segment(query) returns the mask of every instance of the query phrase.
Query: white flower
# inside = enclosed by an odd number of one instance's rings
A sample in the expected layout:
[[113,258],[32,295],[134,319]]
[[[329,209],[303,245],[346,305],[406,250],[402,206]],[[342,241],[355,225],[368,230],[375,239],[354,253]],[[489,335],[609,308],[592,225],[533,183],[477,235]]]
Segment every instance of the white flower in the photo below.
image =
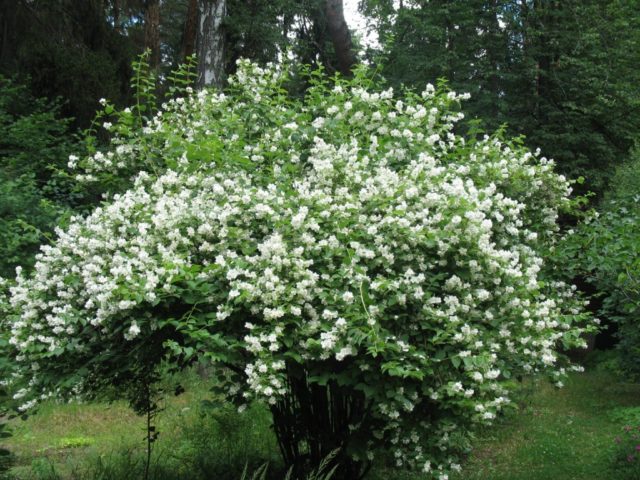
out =
[[352,292],[351,292],[348,291],[343,293],[342,298],[344,302],[349,304],[354,302],[354,296]]
[[124,336],[127,340],[131,340],[138,336],[140,334],[141,330],[137,323],[134,320],[130,326],[128,330],[128,334]]
[[348,346],[343,348],[337,352],[335,356],[337,361],[341,361],[346,357],[355,353],[352,347]]

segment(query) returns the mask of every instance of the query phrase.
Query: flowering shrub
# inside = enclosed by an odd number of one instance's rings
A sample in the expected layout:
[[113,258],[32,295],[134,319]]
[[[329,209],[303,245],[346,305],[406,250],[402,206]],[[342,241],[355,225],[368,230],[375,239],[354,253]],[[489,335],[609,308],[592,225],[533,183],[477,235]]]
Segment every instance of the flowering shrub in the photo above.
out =
[[144,141],[117,132],[111,150],[73,161],[81,180],[101,182],[137,171],[130,186],[85,218],[75,218],[51,246],[43,246],[33,276],[18,275],[5,307],[11,326],[11,339],[24,387],[16,393],[29,409],[42,394],[89,394],[106,384],[127,385],[140,380],[165,359],[179,366],[197,359],[210,359],[225,367],[219,384],[240,409],[255,399],[270,405],[285,461],[302,468],[307,457],[317,461],[337,447],[342,447],[343,476],[353,475],[383,445],[397,464],[421,468],[428,476],[443,478],[457,466],[455,453],[465,446],[470,424],[491,422],[508,403],[514,376],[547,371],[560,383],[566,364],[558,349],[580,346],[586,322],[571,287],[541,277],[542,253],[555,241],[557,211],[568,203],[569,183],[553,172],[553,162],[527,152],[517,141],[505,141],[499,135],[465,139],[453,133],[462,96],[428,87],[421,95],[376,89],[362,69],[349,81],[326,82],[316,73],[309,73],[310,88],[303,98],[291,98],[286,93],[287,69],[242,63],[226,94],[204,91],[170,101],[144,128]]

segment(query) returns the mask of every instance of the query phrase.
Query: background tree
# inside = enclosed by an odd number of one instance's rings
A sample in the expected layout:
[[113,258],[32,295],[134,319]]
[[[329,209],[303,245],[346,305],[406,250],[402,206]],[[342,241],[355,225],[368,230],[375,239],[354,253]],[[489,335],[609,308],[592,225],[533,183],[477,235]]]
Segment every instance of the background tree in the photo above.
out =
[[337,70],[344,75],[350,75],[352,68],[356,62],[356,58],[353,49],[352,41],[350,32],[344,17],[343,4],[343,0],[325,0],[324,11],[327,28],[335,53],[336,58]]
[[225,78],[226,38],[223,26],[227,13],[227,0],[198,0],[198,24],[197,43],[198,77],[197,82],[199,87],[208,86],[222,87]]
[[160,47],[161,43],[160,36],[160,0],[145,0],[144,7],[144,47],[151,52],[149,62],[152,68],[156,68],[160,65],[161,57]]
[[[10,76],[17,75],[22,79],[31,78],[29,84],[37,96],[46,96],[51,100],[61,96],[64,100],[62,114],[74,117],[76,126],[87,126],[94,115],[99,97],[107,97],[119,102],[125,102],[128,96],[128,81],[130,74],[130,64],[136,49],[134,45],[139,27],[128,19],[133,14],[135,2],[125,8],[125,2],[114,3],[94,0],[45,0],[27,1],[1,0],[0,5],[0,73]],[[126,36],[114,28],[114,5],[115,5],[120,28],[129,30]]]
[[197,4],[197,0],[189,0],[187,10],[185,14],[185,19],[181,43],[180,57],[181,61],[192,55],[195,51],[197,35],[197,15],[198,11]]
[[315,65],[321,64],[331,73],[338,71],[348,76],[356,60],[350,33],[344,17],[342,0],[281,0],[277,1],[253,0],[200,0],[198,42],[200,69],[200,85],[216,84],[221,86],[224,76],[234,72],[236,62],[240,57],[265,62],[274,61],[289,48],[302,62]]
[[0,76],[0,277],[14,277],[15,268],[19,265],[27,269],[32,266],[34,256],[41,244],[45,243],[62,216],[82,200],[72,183],[60,172],[66,165],[69,154],[78,150],[79,144],[70,132],[70,119],[60,118],[61,104],[50,102],[43,98],[32,98],[28,87]]
[[442,77],[456,90],[470,92],[469,113],[491,129],[507,122],[510,133],[526,135],[528,145],[555,159],[561,171],[572,177],[585,175],[588,187],[601,193],[607,185],[612,168],[627,155],[640,124],[639,94],[640,74],[633,66],[640,62],[640,51],[632,46],[640,41],[640,3],[627,0],[565,0],[465,0],[405,0],[397,4],[389,0],[368,0],[361,3],[362,11],[370,17],[380,37],[385,60],[382,73],[395,85],[404,84],[419,88]]

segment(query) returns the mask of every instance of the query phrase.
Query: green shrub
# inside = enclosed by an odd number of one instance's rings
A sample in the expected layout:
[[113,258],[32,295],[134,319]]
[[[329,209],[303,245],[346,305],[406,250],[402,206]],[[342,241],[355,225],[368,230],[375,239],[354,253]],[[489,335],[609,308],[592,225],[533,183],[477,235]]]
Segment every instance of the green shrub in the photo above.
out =
[[253,405],[244,412],[240,413],[230,405],[213,406],[206,404],[200,408],[200,415],[193,421],[182,426],[182,436],[185,441],[177,452],[172,453],[184,467],[195,478],[216,478],[222,480],[237,480],[242,476],[243,470],[254,471],[267,462],[271,466],[270,470],[278,470],[278,448],[271,427],[271,419],[269,411],[262,405]]
[[640,331],[638,327],[640,320],[640,150],[636,150],[627,164],[618,169],[614,178],[612,190],[608,193],[598,211],[591,219],[580,225],[572,235],[568,236],[560,252],[573,275],[582,275],[594,286],[602,300],[600,315],[618,324],[618,346],[620,367],[635,380],[640,379]]
[[59,118],[60,104],[32,97],[26,87],[6,78],[0,77],[0,276],[13,277],[15,267],[19,265],[29,268],[34,264],[34,256],[40,246],[53,231],[60,217],[74,202],[75,198],[72,192],[72,182],[59,172],[67,163],[68,155],[79,146],[69,131],[70,120]]

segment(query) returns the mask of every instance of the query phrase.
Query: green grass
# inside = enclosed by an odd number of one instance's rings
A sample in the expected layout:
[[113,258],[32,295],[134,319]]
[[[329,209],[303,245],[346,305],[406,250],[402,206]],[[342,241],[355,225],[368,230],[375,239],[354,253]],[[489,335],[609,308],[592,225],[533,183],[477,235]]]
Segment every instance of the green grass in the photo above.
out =
[[640,405],[640,385],[618,383],[607,373],[593,371],[582,374],[572,375],[564,388],[559,390],[545,382],[531,382],[528,386],[529,394],[522,397],[519,411],[502,420],[499,425],[481,432],[475,444],[475,449],[466,463],[463,473],[456,478],[468,480],[590,480],[621,479],[620,473],[611,469],[615,446],[614,439]]
[[[99,479],[104,480],[140,479],[143,470],[145,449],[145,420],[133,413],[124,402],[79,404],[63,404],[48,402],[26,421],[16,420],[12,421],[13,435],[2,442],[13,454],[14,467],[11,472],[18,480]],[[201,407],[202,400],[212,400],[206,383],[193,374],[182,379],[187,391],[178,397],[171,396],[162,402],[162,410],[155,421],[160,435],[154,447],[151,478],[171,480],[193,480],[214,478],[239,480],[246,463],[248,469],[255,469],[266,462],[277,466],[279,462],[278,448],[270,428],[269,414],[264,408],[256,406],[239,415],[230,405],[215,409]]]
[[[615,438],[626,423],[640,424],[640,385],[620,383],[608,373],[593,371],[571,376],[565,388],[559,390],[543,381],[529,380],[519,398],[519,410],[478,433],[474,449],[464,464],[463,472],[451,480],[591,480],[639,478],[623,475],[620,470],[614,470]],[[97,479],[104,480],[140,479],[144,449],[144,422],[122,403],[104,404],[61,404],[47,403],[38,414],[25,421],[14,421],[14,436],[5,440],[5,444],[15,455],[14,476],[21,480]],[[270,428],[268,411],[256,406],[241,415],[227,407],[214,413],[199,408],[200,401],[211,397],[205,385],[193,374],[188,380],[186,394],[167,399],[157,422],[160,434],[155,450],[153,476],[156,480],[239,479],[246,463],[251,472],[264,462],[270,462],[271,478],[281,478],[277,447]],[[371,473],[371,479],[417,480],[421,475],[379,467]]]

